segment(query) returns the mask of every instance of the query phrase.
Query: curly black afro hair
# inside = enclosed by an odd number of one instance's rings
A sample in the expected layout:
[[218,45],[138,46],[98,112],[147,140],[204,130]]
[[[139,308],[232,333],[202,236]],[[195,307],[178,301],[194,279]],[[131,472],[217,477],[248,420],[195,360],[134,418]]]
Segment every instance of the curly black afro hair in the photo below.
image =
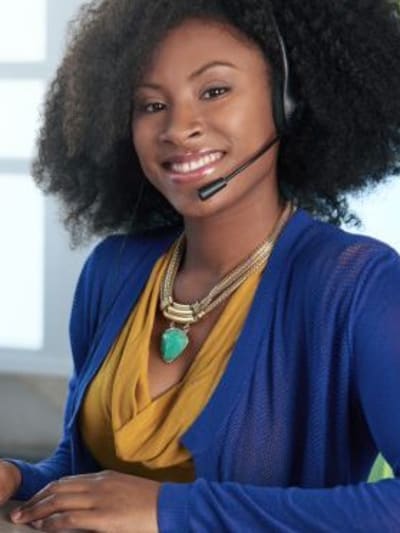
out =
[[85,4],[71,23],[67,52],[47,93],[43,123],[38,140],[38,152],[31,171],[36,182],[46,193],[54,193],[62,199],[65,223],[76,243],[92,235],[104,235],[115,231],[138,232],[180,224],[182,218],[146,180],[133,147],[131,133],[132,93],[141,77],[155,47],[170,29],[191,16],[230,22],[261,47],[275,74],[279,72],[281,56],[266,5],[270,1],[287,48],[292,77],[297,89],[301,112],[290,131],[281,141],[278,164],[278,177],[282,195],[296,200],[299,205],[321,219],[336,224],[357,222],[357,218],[349,211],[346,195],[366,188],[400,172],[400,4],[395,0],[258,0],[95,0]]

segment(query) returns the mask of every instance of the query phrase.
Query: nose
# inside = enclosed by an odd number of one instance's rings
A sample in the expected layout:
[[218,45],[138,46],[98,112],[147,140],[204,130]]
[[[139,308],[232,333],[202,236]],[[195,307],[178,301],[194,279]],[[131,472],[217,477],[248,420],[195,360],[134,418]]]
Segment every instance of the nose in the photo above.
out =
[[199,137],[203,134],[204,128],[203,122],[195,107],[189,103],[185,104],[175,105],[169,109],[165,115],[166,118],[163,129],[160,135],[160,141],[166,143],[171,143],[179,145],[183,144],[188,140]]

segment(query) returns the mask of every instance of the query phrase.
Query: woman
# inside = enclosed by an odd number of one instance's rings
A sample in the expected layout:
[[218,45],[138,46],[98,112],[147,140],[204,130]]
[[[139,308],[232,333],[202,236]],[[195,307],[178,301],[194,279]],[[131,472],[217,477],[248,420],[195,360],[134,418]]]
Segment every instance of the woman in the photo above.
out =
[[400,529],[400,482],[397,478],[368,485],[366,478],[379,450],[400,475],[400,345],[397,334],[400,315],[400,258],[392,248],[373,239],[345,232],[336,226],[352,220],[344,196],[399,172],[400,6],[387,0],[316,1],[264,1],[107,0],[84,8],[63,62],[50,89],[33,175],[44,190],[63,198],[67,223],[76,241],[85,236],[123,232],[105,239],[88,258],[78,284],[71,317],[71,341],[75,367],[66,407],[63,439],[52,457],[34,465],[9,459],[1,464],[2,502],[11,497],[29,500],[11,519],[45,530],[74,529],[136,531],[395,531]]

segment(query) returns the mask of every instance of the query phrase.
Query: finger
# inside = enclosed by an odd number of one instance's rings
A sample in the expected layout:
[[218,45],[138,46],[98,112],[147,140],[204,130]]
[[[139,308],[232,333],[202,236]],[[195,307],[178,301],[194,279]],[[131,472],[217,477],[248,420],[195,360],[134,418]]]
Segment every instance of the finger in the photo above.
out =
[[51,494],[61,493],[66,492],[84,492],[88,490],[85,480],[80,481],[78,478],[81,476],[71,476],[71,479],[62,478],[59,480],[50,483],[38,492],[29,500],[19,507],[14,510],[12,514],[14,515],[21,511],[23,512],[26,509],[37,503]]
[[84,492],[90,489],[89,483],[100,479],[114,473],[111,471],[103,471],[96,473],[82,474],[71,476],[66,476],[50,483],[38,492],[28,501],[21,508],[21,509],[28,505],[35,503],[45,497],[50,493],[63,492]]
[[46,518],[55,513],[66,511],[79,510],[89,510],[93,508],[94,502],[94,498],[92,494],[88,493],[53,493],[44,498],[32,505],[24,508],[24,510],[21,510],[19,515],[11,514],[11,518],[13,522],[20,524],[32,522]]
[[36,521],[32,525],[38,529],[48,532],[63,530],[72,530],[70,529],[79,530],[106,531],[110,529],[105,522],[100,516],[98,512],[94,510],[84,511],[67,511],[54,514],[44,519]]
[[99,478],[110,476],[115,474],[115,472],[110,470],[105,470],[93,473],[81,474],[69,476],[65,476],[59,479],[59,481],[78,481],[82,479],[83,480],[96,480]]

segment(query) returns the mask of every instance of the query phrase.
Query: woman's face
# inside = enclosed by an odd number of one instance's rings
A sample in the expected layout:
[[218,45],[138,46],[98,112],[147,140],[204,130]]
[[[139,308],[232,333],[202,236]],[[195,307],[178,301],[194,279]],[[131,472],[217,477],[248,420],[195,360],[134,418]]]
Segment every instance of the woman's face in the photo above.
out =
[[198,198],[197,189],[217,178],[228,174],[245,161],[276,134],[272,116],[271,97],[268,68],[261,51],[234,28],[215,22],[191,19],[169,32],[154,53],[152,61],[134,95],[134,110],[132,124],[133,142],[145,175],[183,217],[201,217],[219,213],[233,206],[248,205],[261,200],[265,204],[267,191],[276,186],[275,170],[278,144],[234,180],[223,190],[204,203]]

